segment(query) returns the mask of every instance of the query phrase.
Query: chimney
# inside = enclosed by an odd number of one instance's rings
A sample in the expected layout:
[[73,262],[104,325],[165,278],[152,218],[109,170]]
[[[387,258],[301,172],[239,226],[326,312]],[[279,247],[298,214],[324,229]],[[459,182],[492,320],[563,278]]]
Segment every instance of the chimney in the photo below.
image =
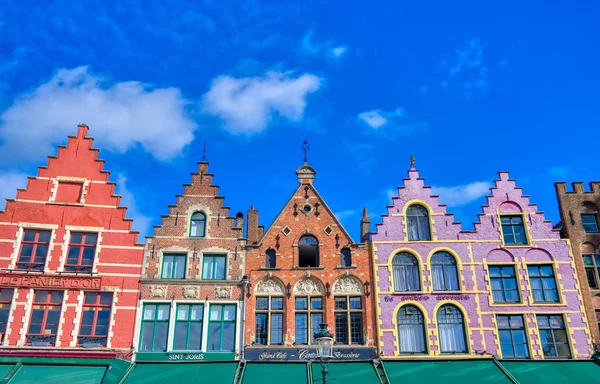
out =
[[363,217],[361,218],[360,227],[360,238],[361,242],[366,242],[369,240],[370,230],[370,219],[368,216],[367,209],[368,208],[364,207],[363,212]]
[[249,211],[248,210],[247,217],[247,238],[248,244],[255,244],[259,241],[258,218],[258,212],[253,205]]
[[236,214],[235,223],[235,227],[236,229],[240,229],[240,231],[238,235],[241,238],[243,238],[244,234],[244,218],[243,213],[239,212]]

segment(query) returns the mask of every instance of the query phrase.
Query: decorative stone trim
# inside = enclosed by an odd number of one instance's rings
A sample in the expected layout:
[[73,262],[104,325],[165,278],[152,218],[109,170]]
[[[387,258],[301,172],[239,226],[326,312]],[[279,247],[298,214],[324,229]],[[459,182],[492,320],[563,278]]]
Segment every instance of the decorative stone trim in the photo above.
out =
[[167,293],[167,286],[150,286],[150,296],[153,298],[165,298]]
[[[113,303],[112,303],[110,319],[108,332],[107,335],[107,343],[106,347],[111,349],[111,345],[112,339],[114,335],[114,328],[116,320],[116,312],[118,308],[118,296],[116,291],[114,291],[113,294]],[[117,288],[119,287],[114,287]]]
[[[9,315],[8,317],[7,324],[15,324],[14,321],[14,312],[16,308],[19,293],[19,289],[18,288],[14,288],[13,293],[13,297],[9,311]],[[9,345],[8,341],[12,330],[12,327],[8,326],[7,327],[2,345]]]
[[34,293],[34,289],[30,289],[26,296],[25,311],[22,320],[22,326],[19,332],[20,336],[18,343],[17,341],[17,346],[24,346],[26,338],[26,335],[30,319],[33,299]]
[[361,294],[362,296],[363,291],[361,282],[356,278],[352,276],[343,276],[334,283],[332,291],[334,295],[337,294]]
[[186,286],[182,287],[182,294],[184,298],[188,298],[190,299],[195,298],[199,298],[199,287],[197,286]]
[[297,282],[294,288],[294,295],[323,295],[324,291],[323,286],[320,282],[311,278],[307,277],[302,279]]
[[231,299],[232,294],[232,290],[231,287],[227,287],[221,286],[223,287],[216,287],[215,290],[215,298],[218,299]]
[[67,309],[68,295],[69,291],[65,290],[63,296],[63,301],[61,307],[60,320],[58,326],[55,345],[56,347],[60,347],[61,343],[61,339],[63,332],[63,324],[64,324],[66,320],[65,313]]
[[71,347],[77,347],[77,338],[83,313],[84,291],[80,290],[77,298],[77,302],[74,323],[74,327],[71,333],[72,339],[69,345]]
[[256,285],[255,290],[255,294],[262,295],[284,295],[285,291],[283,284],[279,281],[275,279],[269,277],[269,278],[262,280]]

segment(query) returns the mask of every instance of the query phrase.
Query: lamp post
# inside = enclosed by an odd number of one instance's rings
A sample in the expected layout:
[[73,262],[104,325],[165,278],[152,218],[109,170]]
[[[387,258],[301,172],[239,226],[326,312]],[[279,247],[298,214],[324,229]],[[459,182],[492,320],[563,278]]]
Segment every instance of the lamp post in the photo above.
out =
[[315,333],[314,336],[317,342],[317,356],[319,360],[322,370],[323,384],[327,384],[328,376],[328,372],[327,367],[322,361],[328,359],[332,357],[333,343],[333,339],[334,335],[330,333],[327,329],[328,323],[321,323],[319,332]]

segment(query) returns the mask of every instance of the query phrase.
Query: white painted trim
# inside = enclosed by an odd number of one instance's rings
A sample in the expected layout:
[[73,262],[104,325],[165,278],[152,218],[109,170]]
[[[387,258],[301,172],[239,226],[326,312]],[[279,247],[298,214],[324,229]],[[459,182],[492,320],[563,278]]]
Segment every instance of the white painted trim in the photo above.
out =
[[58,327],[57,329],[56,340],[55,346],[58,347],[61,345],[61,339],[63,331],[63,324],[66,322],[65,315],[66,310],[69,305],[67,305],[68,297],[68,290],[64,290],[63,293],[63,301],[61,305],[61,309]]
[[77,296],[77,300],[74,323],[74,327],[71,333],[70,347],[77,347],[77,339],[80,328],[80,325],[83,314],[83,303],[85,294],[83,290],[80,290]]
[[13,296],[11,304],[9,311],[9,315],[7,321],[7,328],[4,337],[4,341],[2,345],[9,345],[8,341],[13,328],[15,324],[14,319],[14,312],[16,309],[19,291],[19,289],[14,287],[13,292]]
[[20,336],[19,340],[17,343],[18,346],[24,346],[26,339],[26,334],[28,329],[31,316],[32,305],[34,293],[34,289],[29,289],[29,291],[26,295],[26,301],[24,310],[24,314],[22,320],[22,326],[19,332]]

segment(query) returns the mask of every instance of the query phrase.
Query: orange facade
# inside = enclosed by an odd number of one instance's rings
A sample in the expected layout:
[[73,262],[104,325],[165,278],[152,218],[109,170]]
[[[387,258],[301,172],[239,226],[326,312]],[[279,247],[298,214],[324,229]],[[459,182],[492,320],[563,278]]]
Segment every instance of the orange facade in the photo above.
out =
[[28,179],[27,187],[18,191],[16,198],[7,201],[6,209],[0,213],[0,330],[2,344],[0,352],[29,354],[34,353],[74,354],[91,352],[108,356],[113,355],[129,358],[132,346],[138,299],[143,247],[136,243],[138,233],[131,230],[132,220],[126,218],[126,207],[120,206],[120,196],[114,194],[115,183],[109,181],[109,172],[103,170],[104,161],[98,159],[98,150],[92,147],[93,139],[87,136],[88,126],[80,125],[76,136],[70,136],[67,145],[59,147],[58,155],[49,157],[48,166],[40,167],[37,175]]

